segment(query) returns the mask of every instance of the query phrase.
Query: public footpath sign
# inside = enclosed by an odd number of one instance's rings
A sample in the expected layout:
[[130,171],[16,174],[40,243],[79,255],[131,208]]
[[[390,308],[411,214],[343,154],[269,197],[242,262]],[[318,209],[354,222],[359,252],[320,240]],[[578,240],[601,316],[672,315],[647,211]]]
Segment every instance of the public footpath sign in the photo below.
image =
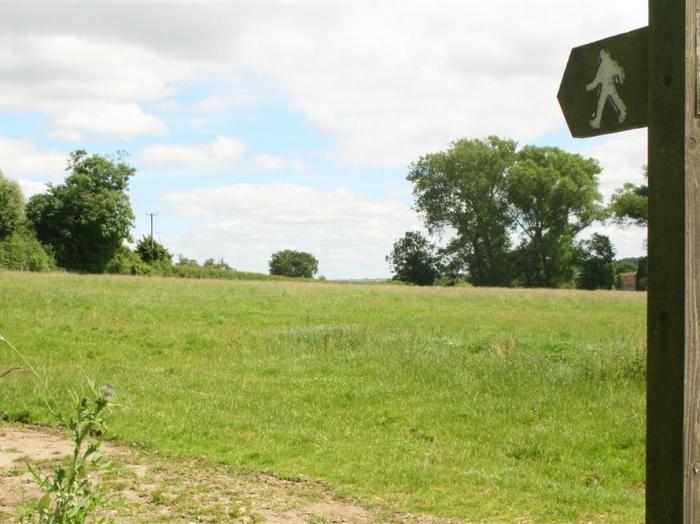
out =
[[558,95],[558,98],[573,137],[587,137],[647,126],[648,81],[647,54],[648,31],[646,27],[641,29],[575,48],[571,52]]
[[646,517],[648,523],[700,524],[700,113],[700,93],[698,52],[699,0],[649,0],[649,26],[573,49],[562,82],[558,97],[570,131],[576,137],[594,136],[648,126],[648,169],[649,181],[647,348]]

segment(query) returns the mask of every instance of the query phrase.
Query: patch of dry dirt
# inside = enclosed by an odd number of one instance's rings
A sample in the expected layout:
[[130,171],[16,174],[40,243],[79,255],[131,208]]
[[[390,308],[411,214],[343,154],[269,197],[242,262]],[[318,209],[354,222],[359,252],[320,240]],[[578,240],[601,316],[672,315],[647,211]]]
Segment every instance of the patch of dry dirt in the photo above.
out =
[[[113,464],[112,470],[101,474],[99,480],[111,497],[100,514],[117,522],[261,522],[293,524],[302,523],[333,523],[366,524],[381,522],[431,523],[444,522],[428,517],[397,513],[381,506],[365,507],[352,500],[341,499],[321,483],[305,479],[285,479],[272,475],[243,473],[232,468],[212,465],[204,461],[176,458],[115,445],[105,445],[103,451]],[[54,428],[4,423],[0,423],[0,481],[0,521],[17,520],[17,507],[30,506],[40,493],[27,471],[26,460],[48,470],[72,451],[71,442]]]

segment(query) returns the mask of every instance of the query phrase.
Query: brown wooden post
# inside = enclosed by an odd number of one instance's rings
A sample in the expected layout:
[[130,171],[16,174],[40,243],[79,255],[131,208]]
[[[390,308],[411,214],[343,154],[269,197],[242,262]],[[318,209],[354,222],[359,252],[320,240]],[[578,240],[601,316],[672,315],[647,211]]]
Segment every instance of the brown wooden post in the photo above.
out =
[[574,137],[596,136],[648,125],[649,182],[647,431],[646,519],[648,523],[700,524],[700,82],[699,37],[700,0],[649,0],[650,26],[575,48],[571,52],[558,95],[570,131]]
[[649,224],[647,438],[647,474],[646,519],[648,523],[700,523],[698,432],[700,411],[698,407],[700,328],[698,294],[700,281],[700,124],[696,107],[697,63],[696,42],[696,13],[698,0],[650,0],[648,141],[649,149]]

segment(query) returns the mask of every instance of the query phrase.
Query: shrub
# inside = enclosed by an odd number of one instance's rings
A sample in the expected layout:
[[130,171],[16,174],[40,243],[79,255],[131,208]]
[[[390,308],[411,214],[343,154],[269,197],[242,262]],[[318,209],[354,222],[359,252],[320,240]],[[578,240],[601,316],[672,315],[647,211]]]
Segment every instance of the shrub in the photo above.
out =
[[105,271],[106,273],[128,275],[148,275],[152,273],[152,268],[141,259],[138,254],[132,251],[126,246],[122,245],[117,250],[115,254],[107,264]]
[[51,253],[36,238],[32,232],[25,228],[20,228],[8,237],[0,241],[0,267],[11,270],[45,272],[55,268],[55,262]]
[[137,243],[136,248],[136,252],[143,261],[147,263],[160,262],[164,262],[171,266],[172,262],[172,254],[161,244],[153,239],[149,236],[143,236]]

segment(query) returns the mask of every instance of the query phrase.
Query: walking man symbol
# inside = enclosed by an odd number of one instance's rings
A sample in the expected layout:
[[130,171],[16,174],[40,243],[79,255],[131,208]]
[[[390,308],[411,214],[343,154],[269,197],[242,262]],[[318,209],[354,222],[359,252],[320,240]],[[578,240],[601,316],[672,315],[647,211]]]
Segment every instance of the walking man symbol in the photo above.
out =
[[597,109],[590,123],[591,127],[598,130],[601,126],[604,107],[609,99],[618,114],[618,122],[623,124],[627,115],[627,107],[619,95],[616,86],[624,83],[625,79],[624,69],[613,59],[607,51],[603,49],[599,54],[599,67],[596,76],[593,81],[586,86],[586,90],[589,91],[599,88],[599,95]]

